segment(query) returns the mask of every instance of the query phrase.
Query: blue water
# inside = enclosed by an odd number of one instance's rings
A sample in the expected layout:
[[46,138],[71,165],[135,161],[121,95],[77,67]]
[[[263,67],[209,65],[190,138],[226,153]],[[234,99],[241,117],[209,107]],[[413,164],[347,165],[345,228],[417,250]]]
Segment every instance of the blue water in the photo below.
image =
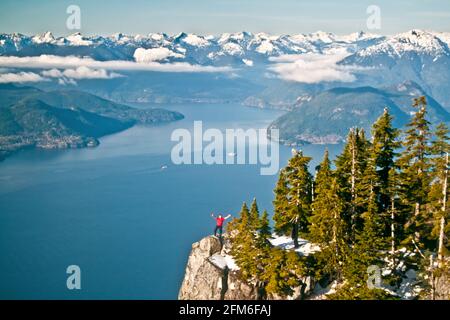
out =
[[[181,112],[187,117],[179,122],[153,127],[138,126],[117,134],[102,138],[99,148],[89,149],[49,151],[29,150],[18,153],[0,164],[0,298],[35,299],[176,299],[191,245],[212,231],[215,222],[209,217],[210,211],[236,214],[243,201],[251,201],[253,197],[257,198],[261,209],[272,211],[272,192],[277,176],[260,176],[259,165],[172,165],[170,159],[170,151],[175,142],[170,142],[170,135],[175,128],[191,129],[194,120],[202,120],[205,127],[226,128],[264,128],[279,115],[278,111],[253,109],[235,105],[192,105],[172,106],[163,106]],[[81,290],[68,290],[66,286],[66,267],[77,264],[81,269]],[[322,157],[325,146],[305,146],[303,151],[314,158],[313,167]],[[285,165],[290,155],[290,148],[280,147],[281,163]],[[333,156],[340,146],[328,146]],[[168,169],[161,169],[166,164]]]

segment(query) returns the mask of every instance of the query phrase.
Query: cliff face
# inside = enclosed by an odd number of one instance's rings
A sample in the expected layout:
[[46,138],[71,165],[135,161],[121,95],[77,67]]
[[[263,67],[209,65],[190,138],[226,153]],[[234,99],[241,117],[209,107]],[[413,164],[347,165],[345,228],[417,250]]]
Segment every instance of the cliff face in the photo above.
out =
[[[223,247],[217,237],[209,236],[193,244],[186,268],[184,280],[180,289],[178,298],[181,300],[253,300],[258,299],[258,287],[240,280],[239,269],[235,264],[233,259],[229,254],[230,244],[225,236],[223,243]],[[295,289],[295,293],[287,299],[299,299],[309,293],[313,288],[313,284],[310,278],[304,279],[304,285]],[[270,299],[281,299],[281,297],[274,297]]]
[[[228,258],[227,253],[228,245],[226,239],[223,248],[218,238],[209,236],[193,244],[186,268],[185,275],[179,294],[179,300],[224,300],[222,299],[233,300],[247,299],[249,300],[256,299],[256,291],[254,287],[248,285],[240,280],[238,276],[238,269],[232,263]],[[231,264],[231,267],[227,264]]]

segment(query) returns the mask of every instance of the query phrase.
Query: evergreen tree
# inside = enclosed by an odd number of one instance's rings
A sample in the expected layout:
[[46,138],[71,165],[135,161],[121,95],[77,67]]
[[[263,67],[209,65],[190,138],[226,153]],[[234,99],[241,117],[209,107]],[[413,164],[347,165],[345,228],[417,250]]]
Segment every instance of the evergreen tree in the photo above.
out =
[[268,213],[265,209],[261,217],[258,230],[260,240],[264,242],[267,242],[271,237],[271,232],[270,223],[268,215]]
[[398,137],[398,130],[392,126],[392,117],[389,113],[387,108],[372,126],[372,141],[371,156],[374,161],[375,168],[378,179],[377,193],[378,197],[377,201],[379,205],[381,212],[388,212],[391,205],[391,199],[392,197],[390,193],[389,182],[389,176],[390,172],[395,166],[396,149],[400,146],[399,142],[396,140]]
[[250,280],[257,274],[257,266],[254,258],[256,251],[256,231],[253,224],[250,221],[250,212],[245,202],[244,202],[240,211],[239,217],[232,220],[228,225],[227,230],[232,244],[230,252],[233,257],[240,268],[242,276],[244,280]]
[[445,124],[441,123],[436,128],[434,141],[433,141],[431,150],[432,156],[432,183],[429,196],[430,205],[433,215],[433,229],[430,237],[438,240],[437,250],[439,263],[442,265],[444,261],[445,241],[445,231],[449,229],[446,225],[448,222],[448,208],[447,204],[448,186],[448,168],[449,164],[448,159],[448,154],[450,150],[449,137],[449,130]]
[[317,198],[321,193],[326,192],[329,186],[329,182],[330,182],[333,176],[333,174],[331,168],[331,162],[329,158],[329,153],[328,149],[326,149],[321,163],[317,166],[316,171],[316,175],[314,181],[315,198]]
[[240,212],[239,218],[235,219],[228,224],[228,233],[232,235],[231,242],[231,254],[240,268],[240,272],[242,279],[257,286],[260,295],[264,297],[264,290],[265,284],[264,275],[266,274],[267,266],[271,258],[271,245],[269,241],[271,233],[267,211],[260,217],[256,199],[253,199],[250,211],[245,203],[244,203]]
[[361,203],[359,198],[362,197],[357,193],[362,189],[360,185],[363,178],[370,144],[365,137],[365,133],[363,129],[353,128],[349,131],[346,144],[342,153],[336,158],[336,177],[339,184],[339,192],[343,199],[346,205],[343,217],[345,219],[347,228],[346,232],[351,242],[353,242],[356,234],[362,227],[362,222],[360,218],[361,213],[364,211],[364,207],[360,207]]
[[400,169],[399,181],[401,190],[400,195],[402,203],[405,207],[404,212],[404,218],[405,224],[404,228],[405,236],[404,243],[410,245],[416,246],[421,246],[421,242],[426,231],[427,212],[425,209],[429,190],[430,178],[429,174],[430,164],[429,160],[430,148],[429,144],[430,134],[429,123],[426,117],[427,112],[426,107],[427,106],[425,97],[414,99],[413,107],[417,110],[409,123],[408,123],[403,144],[404,150],[398,160],[398,165]]
[[304,272],[302,264],[298,254],[294,251],[288,251],[278,248],[272,248],[271,253],[271,257],[268,262],[267,269],[263,277],[267,284],[265,288],[267,295],[272,298],[278,296],[284,298],[293,294],[294,292],[293,288],[298,287],[301,283],[301,277]]
[[249,225],[252,227],[250,228],[256,230],[259,226],[260,221],[258,205],[257,204],[256,198],[254,198],[251,205],[249,215]]
[[[276,231],[284,233],[290,232],[292,238],[294,242],[295,247],[299,246],[298,241],[299,231],[307,232],[308,220],[311,213],[311,203],[312,177],[308,170],[308,164],[311,158],[307,157],[300,151],[295,154],[289,161],[284,173],[286,181],[287,195],[278,194],[278,184],[276,190],[275,209],[274,218]],[[281,182],[280,188],[283,189],[283,182]],[[285,208],[282,207],[285,203]]]
[[[352,288],[352,298],[370,299],[371,296],[376,297],[379,293],[379,288],[371,288],[367,286],[368,275],[368,268],[375,266],[381,269],[384,265],[384,261],[383,257],[385,248],[387,243],[383,235],[384,229],[383,221],[380,214],[378,204],[376,200],[376,195],[374,185],[366,185],[369,189],[367,209],[362,215],[363,222],[363,229],[356,235],[356,244],[351,248],[351,252],[346,258],[344,270],[344,277],[346,281],[345,287]],[[375,177],[375,172],[373,174],[367,173]]]
[[344,233],[345,228],[342,216],[345,207],[343,201],[338,193],[338,185],[331,170],[327,150],[324,158],[318,169],[315,184],[316,195],[312,206],[314,210],[310,220],[311,221],[309,237],[311,241],[319,245],[321,250],[317,257],[321,260],[319,263],[322,267],[321,274],[330,274],[332,278],[340,280],[342,275],[342,268],[344,259],[348,249]]
[[275,221],[274,231],[278,234],[286,234],[289,229],[289,224],[286,220],[285,212],[287,212],[289,204],[288,196],[289,190],[286,175],[285,169],[281,169],[278,180],[276,186],[274,190],[275,198],[273,202],[274,212],[273,220]]

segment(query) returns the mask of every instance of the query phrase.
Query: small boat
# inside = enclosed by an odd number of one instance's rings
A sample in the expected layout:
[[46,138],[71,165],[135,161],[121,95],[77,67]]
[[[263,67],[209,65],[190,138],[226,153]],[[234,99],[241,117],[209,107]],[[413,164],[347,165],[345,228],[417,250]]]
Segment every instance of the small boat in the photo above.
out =
[[229,152],[227,155],[230,157],[235,157],[236,155],[237,154],[233,152]]
[[168,166],[167,165],[163,165],[162,167],[161,165],[161,170],[164,170],[168,168]]

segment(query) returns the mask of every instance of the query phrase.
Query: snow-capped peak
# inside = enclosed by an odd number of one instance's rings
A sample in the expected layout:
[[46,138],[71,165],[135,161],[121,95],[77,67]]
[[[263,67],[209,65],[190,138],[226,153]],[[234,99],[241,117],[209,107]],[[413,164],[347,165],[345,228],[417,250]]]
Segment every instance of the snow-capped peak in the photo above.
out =
[[55,39],[52,33],[48,31],[41,35],[35,35],[32,39],[33,42],[38,44],[45,43],[52,43],[56,40]]
[[204,47],[209,45],[210,44],[208,40],[207,40],[203,37],[193,34],[186,34],[181,40],[189,45],[197,47]]
[[367,40],[371,39],[382,38],[382,36],[363,32],[364,31],[358,31],[360,32],[355,32],[347,35],[337,36],[335,38],[336,40],[344,42],[349,43]]
[[317,32],[309,34],[309,39],[314,42],[331,43],[335,41],[335,37],[336,37],[334,34],[321,31],[317,31]]
[[410,30],[410,31],[393,36],[378,44],[369,47],[359,53],[360,56],[365,56],[381,54],[387,54],[390,56],[396,56],[401,57],[404,53],[413,51],[417,53],[426,54],[437,56],[446,55],[450,55],[447,45],[440,39],[432,33],[420,30]]
[[90,40],[82,36],[83,35],[79,32],[78,32],[66,37],[66,38],[72,46],[88,46],[93,44],[94,43]]

